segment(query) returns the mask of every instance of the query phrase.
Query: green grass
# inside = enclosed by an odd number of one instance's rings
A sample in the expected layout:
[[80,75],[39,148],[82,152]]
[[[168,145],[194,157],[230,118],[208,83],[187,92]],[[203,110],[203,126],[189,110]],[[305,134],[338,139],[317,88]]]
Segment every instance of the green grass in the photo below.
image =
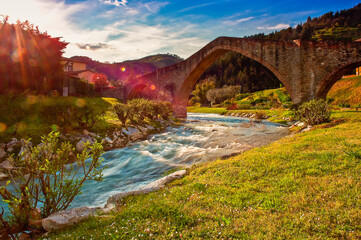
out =
[[353,239],[361,238],[361,138],[360,134],[361,116],[358,112],[337,112],[335,117],[346,115],[346,121],[336,126],[321,125],[313,130],[280,140],[262,148],[257,148],[226,160],[218,160],[193,166],[185,178],[174,181],[163,190],[146,195],[126,198],[116,211],[102,217],[93,218],[78,225],[61,232],[53,233],[47,238],[54,239],[209,239]]
[[[6,142],[14,137],[19,139],[22,138],[26,139],[31,138],[34,144],[40,142],[40,138],[53,130],[60,130],[56,119],[57,109],[65,104],[72,105],[80,108],[88,104],[92,105],[95,109],[107,111],[103,119],[102,117],[90,131],[101,133],[111,130],[120,125],[120,123],[115,114],[109,111],[110,106],[116,103],[119,100],[108,98],[88,98],[66,97],[53,97],[29,95],[9,96],[11,95],[0,95],[0,104],[2,107],[0,110],[0,142]],[[46,115],[41,114],[49,108],[54,112]],[[67,131],[79,131],[76,129],[67,129]]]
[[227,108],[218,108],[202,107],[198,107],[190,106],[192,107],[187,107],[187,112],[196,113],[211,113],[224,114],[228,112],[229,111],[225,109]]
[[335,83],[335,84],[330,91],[327,96],[328,98],[336,100],[331,104],[334,105],[338,105],[344,103],[350,104],[352,108],[353,107],[357,105],[361,106],[361,76],[358,76],[354,77],[344,78]]

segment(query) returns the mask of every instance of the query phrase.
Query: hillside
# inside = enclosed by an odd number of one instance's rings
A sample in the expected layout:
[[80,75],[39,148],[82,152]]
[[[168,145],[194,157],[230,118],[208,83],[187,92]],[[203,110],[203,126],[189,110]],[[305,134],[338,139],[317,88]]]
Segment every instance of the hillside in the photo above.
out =
[[295,28],[290,27],[286,29],[280,31],[276,31],[267,35],[260,33],[249,37],[251,38],[255,38],[279,40],[290,41],[295,39],[310,40],[321,40],[344,41],[353,41],[361,38],[361,4],[358,5],[350,9],[335,12],[329,12],[321,16],[311,19],[309,16],[305,23],[299,23]]
[[87,63],[87,68],[96,72],[104,73],[110,81],[111,80],[125,82],[128,78],[137,76],[152,72],[159,68],[165,67],[182,61],[180,57],[176,55],[166,54],[158,54],[156,55],[148,56],[140,59],[114,63],[105,63],[93,60],[91,58],[83,56],[74,56],[70,58],[76,60],[81,60]]
[[330,99],[334,100],[332,104],[334,105],[347,106],[356,107],[361,107],[361,76],[355,76],[357,77],[352,77],[344,78],[337,82],[335,84],[330,91],[327,96]]

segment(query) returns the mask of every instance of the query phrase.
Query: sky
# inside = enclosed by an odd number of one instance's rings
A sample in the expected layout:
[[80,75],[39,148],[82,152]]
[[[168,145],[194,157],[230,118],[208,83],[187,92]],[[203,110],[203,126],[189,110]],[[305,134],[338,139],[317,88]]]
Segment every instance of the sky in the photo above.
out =
[[183,58],[187,58],[211,41],[219,36],[242,37],[264,32],[266,33],[294,26],[301,22],[305,22],[308,16],[317,17],[328,12],[351,8],[359,3],[359,1],[349,0],[252,0],[207,0],[194,0],[190,1],[178,0],[159,1],[154,0],[13,0],[0,0],[0,17],[9,16],[10,22],[23,21],[28,20],[42,31],[47,32],[53,37],[62,37],[63,41],[70,42],[65,51],[64,56],[69,57],[76,55],[90,57],[95,60],[106,62],[118,62],[140,58],[160,53],[167,53],[176,54]]

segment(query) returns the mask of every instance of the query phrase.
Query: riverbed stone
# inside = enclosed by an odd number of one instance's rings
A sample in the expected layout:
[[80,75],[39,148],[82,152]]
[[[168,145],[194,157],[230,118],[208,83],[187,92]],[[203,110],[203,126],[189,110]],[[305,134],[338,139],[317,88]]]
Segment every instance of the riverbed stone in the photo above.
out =
[[6,155],[6,151],[5,150],[0,148],[0,160],[4,158]]
[[0,169],[10,170],[14,169],[14,164],[9,160],[10,159],[6,160],[1,163],[0,164]]
[[97,215],[95,214],[101,210],[101,208],[99,208],[79,207],[81,208],[76,208],[57,212],[42,220],[42,225],[45,230],[49,232],[55,230],[63,229],[67,227],[71,226],[92,216]]
[[0,171],[0,181],[2,181],[7,179],[10,177],[8,175]]
[[92,145],[94,142],[94,141],[87,139],[83,139],[79,141],[78,141],[76,145],[76,149],[79,153],[80,152],[85,148],[85,143],[90,142]]

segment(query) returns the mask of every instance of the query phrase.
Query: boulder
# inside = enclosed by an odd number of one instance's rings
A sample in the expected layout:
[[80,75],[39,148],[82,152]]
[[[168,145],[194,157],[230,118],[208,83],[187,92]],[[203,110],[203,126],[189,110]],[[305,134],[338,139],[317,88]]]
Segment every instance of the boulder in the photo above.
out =
[[10,170],[14,169],[14,167],[13,163],[9,160],[5,160],[4,162],[0,163],[0,169]]
[[53,214],[46,218],[42,220],[42,225],[45,230],[49,232],[49,231],[62,229],[73,225],[94,215],[102,209],[100,208],[79,207],[81,208],[77,208],[66,210],[61,211]]

